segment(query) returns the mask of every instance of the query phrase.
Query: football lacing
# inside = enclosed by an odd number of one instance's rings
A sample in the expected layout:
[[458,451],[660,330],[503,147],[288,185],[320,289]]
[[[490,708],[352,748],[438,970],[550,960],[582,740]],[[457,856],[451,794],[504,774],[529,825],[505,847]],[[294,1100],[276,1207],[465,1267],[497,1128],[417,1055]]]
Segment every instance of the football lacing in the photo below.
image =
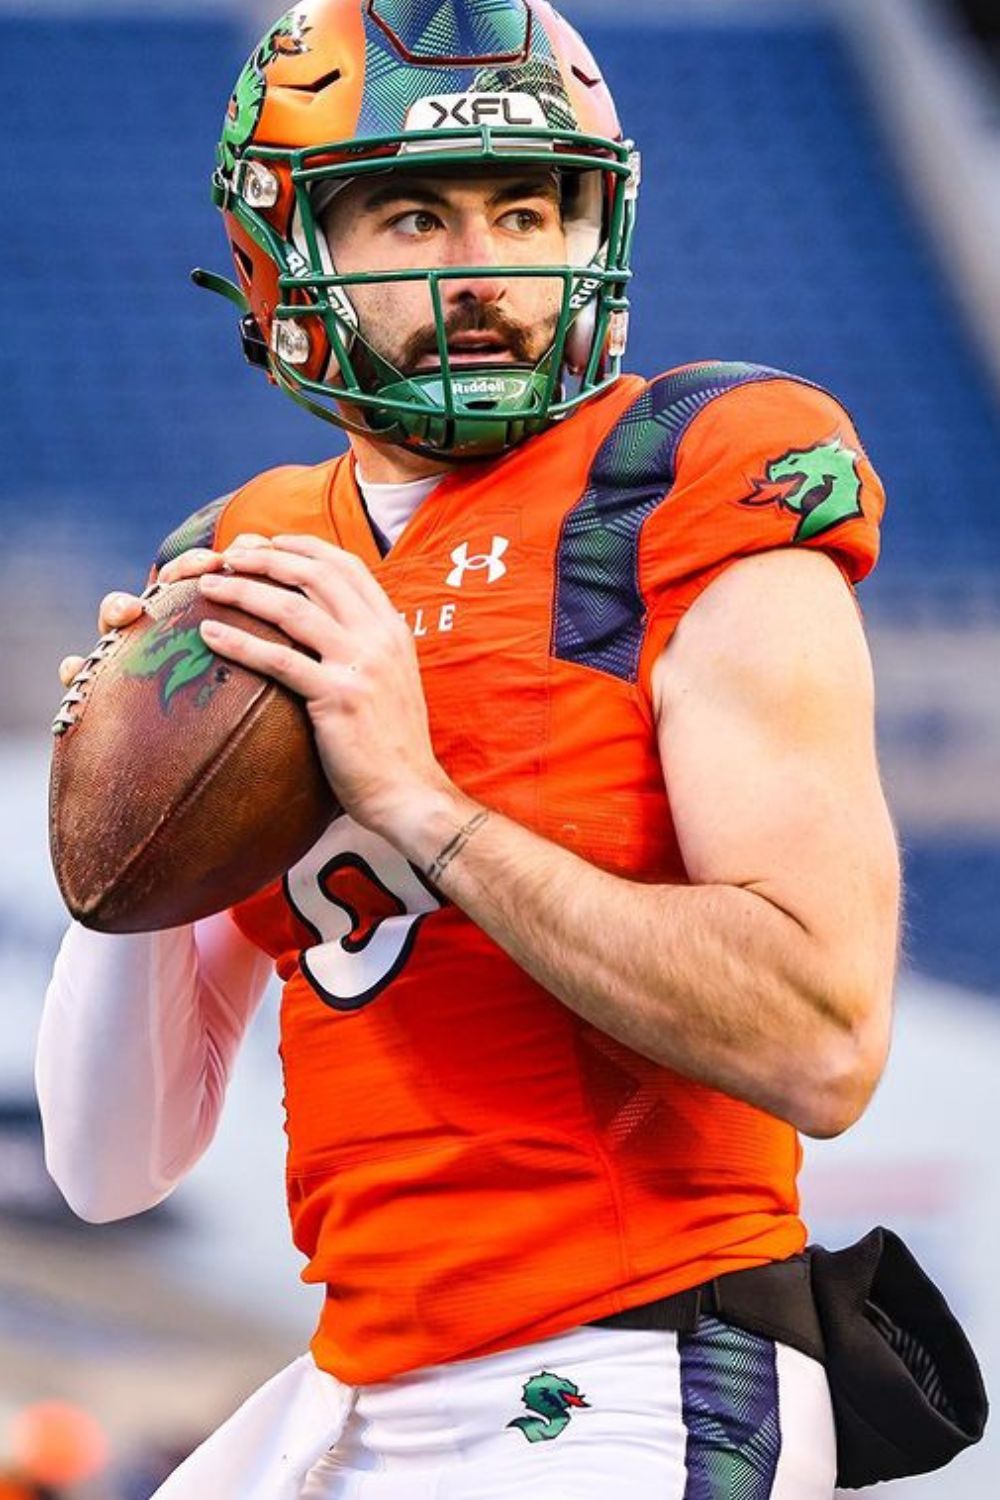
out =
[[52,734],[61,735],[78,722],[78,717],[74,711],[77,706],[85,702],[87,695],[87,688],[94,676],[97,668],[107,657],[120,639],[121,631],[112,630],[100,638],[86,658],[70,685],[60,705],[52,724]]

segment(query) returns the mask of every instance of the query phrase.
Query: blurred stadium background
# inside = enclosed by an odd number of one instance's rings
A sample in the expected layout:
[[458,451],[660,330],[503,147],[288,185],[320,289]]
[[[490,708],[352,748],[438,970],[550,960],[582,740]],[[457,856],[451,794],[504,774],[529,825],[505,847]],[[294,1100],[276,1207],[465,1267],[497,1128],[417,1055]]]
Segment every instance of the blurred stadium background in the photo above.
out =
[[[907,951],[891,1070],[867,1118],[844,1140],[808,1147],[804,1199],[814,1238],[835,1246],[882,1221],[906,1234],[972,1332],[994,1387],[1000,1378],[1000,1304],[993,1283],[1000,1200],[997,1158],[1000,1010],[1000,6],[990,0],[565,0],[562,9],[590,38],[645,158],[632,364],[645,374],[707,356],[751,360],[805,373],[847,401],[891,495],[883,563],[862,594],[879,675],[881,755],[905,849],[909,893]],[[228,268],[206,185],[222,111],[238,67],[273,11],[252,0],[0,0],[0,97],[4,113],[0,444],[3,448],[0,613],[5,645],[0,716],[0,962],[6,1015],[0,1046],[0,1497],[15,1496],[14,1459],[41,1472],[45,1457],[13,1418],[37,1401],[67,1401],[94,1417],[110,1449],[85,1432],[65,1436],[80,1482],[54,1483],[48,1493],[71,1500],[145,1500],[164,1471],[272,1370],[304,1347],[315,1307],[285,1233],[275,1008],[266,1008],[244,1050],[221,1135],[201,1167],[166,1206],[138,1220],[98,1228],[75,1222],[44,1173],[30,1071],[45,978],[65,920],[48,871],[45,814],[48,722],[58,697],[57,660],[93,639],[95,602],[110,586],[138,587],[159,538],[194,507],[271,463],[321,460],[340,439],[273,392],[240,360],[234,319],[186,281],[194,264]],[[1000,1492],[998,1444],[988,1441],[943,1474],[894,1486],[904,1500],[976,1500]],[[59,1412],[42,1421],[57,1476]]]

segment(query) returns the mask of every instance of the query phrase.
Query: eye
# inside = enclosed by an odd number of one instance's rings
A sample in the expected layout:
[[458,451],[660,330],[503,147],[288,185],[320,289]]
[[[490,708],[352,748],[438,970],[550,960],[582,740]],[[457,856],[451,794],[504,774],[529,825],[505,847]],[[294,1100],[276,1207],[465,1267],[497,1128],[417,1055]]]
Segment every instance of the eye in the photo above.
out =
[[440,225],[440,220],[428,210],[420,209],[410,211],[397,217],[392,220],[392,227],[402,234],[417,237],[429,234]]
[[500,221],[503,226],[510,229],[519,234],[527,234],[543,227],[544,220],[542,214],[536,210],[522,207],[512,210],[504,215]]

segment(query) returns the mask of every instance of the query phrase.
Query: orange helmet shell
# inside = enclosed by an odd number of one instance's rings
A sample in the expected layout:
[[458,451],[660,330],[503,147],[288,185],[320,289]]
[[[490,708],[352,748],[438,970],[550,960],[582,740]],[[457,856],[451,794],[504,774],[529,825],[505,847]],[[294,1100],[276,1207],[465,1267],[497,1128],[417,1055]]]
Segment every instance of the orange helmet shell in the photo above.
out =
[[296,7],[288,14],[298,21],[299,49],[277,50],[264,70],[266,88],[262,113],[253,135],[253,143],[294,149],[353,139],[360,116],[366,69],[366,30],[363,15],[364,5],[357,0],[315,0]]

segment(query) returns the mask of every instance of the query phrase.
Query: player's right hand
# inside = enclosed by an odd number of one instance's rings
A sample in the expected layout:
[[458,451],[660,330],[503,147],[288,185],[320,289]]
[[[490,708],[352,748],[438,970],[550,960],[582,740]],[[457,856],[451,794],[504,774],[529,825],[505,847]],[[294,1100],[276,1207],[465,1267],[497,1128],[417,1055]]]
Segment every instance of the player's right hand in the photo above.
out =
[[[206,548],[191,548],[158,570],[157,582],[171,583],[222,569],[224,562],[221,554]],[[137,595],[120,591],[112,591],[102,599],[98,614],[98,632],[100,637],[115,629],[123,628],[133,623],[142,614],[142,603]],[[70,685],[83,665],[85,658],[79,655],[69,655],[62,660],[58,669],[61,683],[65,688]],[[268,539],[248,532],[236,538],[234,543],[244,547],[269,545]]]

